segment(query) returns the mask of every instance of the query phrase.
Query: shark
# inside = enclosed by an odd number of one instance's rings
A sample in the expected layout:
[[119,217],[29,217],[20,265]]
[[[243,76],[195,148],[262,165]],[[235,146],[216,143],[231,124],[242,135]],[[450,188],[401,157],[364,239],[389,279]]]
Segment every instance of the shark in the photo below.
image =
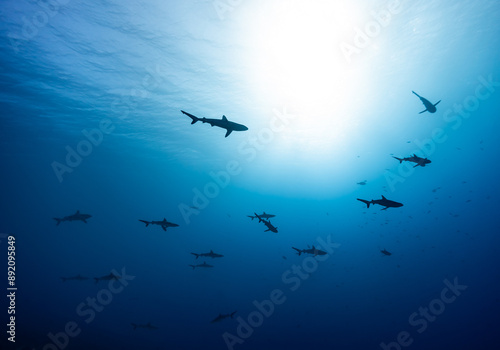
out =
[[263,213],[263,214],[256,216],[258,215],[254,216],[248,215],[246,216],[252,219],[253,222],[253,219],[260,217],[260,218],[269,219],[274,217],[276,216],[272,214],[268,214],[264,212]]
[[61,277],[62,281],[65,282],[68,280],[74,280],[81,281],[90,279],[88,277],[84,277],[79,274],[73,277]]
[[121,278],[121,277],[112,273],[108,274],[110,275],[106,275],[101,277],[95,277],[94,279],[96,284],[100,281],[106,281],[117,280]]
[[380,251],[380,252],[385,255],[388,256],[392,255],[393,254],[389,252],[385,249],[383,250]]
[[366,204],[368,209],[370,205],[371,204],[377,204],[385,207],[381,210],[385,210],[391,207],[397,208],[403,206],[403,204],[390,200],[386,199],[382,194],[382,199],[376,200],[372,200],[370,201],[357,198],[357,200],[358,200]]
[[140,220],[138,221],[142,222],[146,224],[146,228],[149,224],[153,225],[157,225],[161,226],[164,231],[166,231],[168,227],[178,227],[179,225],[174,223],[168,222],[165,217],[163,220],[164,221],[150,221]]
[[154,326],[149,322],[148,323],[144,325],[132,323],[130,324],[132,325],[134,330],[136,330],[138,328],[142,328],[150,330],[154,330],[159,329],[158,327]]
[[245,131],[249,128],[244,125],[229,121],[224,114],[221,119],[199,118],[191,114],[181,110],[181,112],[191,118],[192,120],[191,124],[194,124],[199,121],[210,124],[212,127],[216,126],[227,130],[225,135],[226,139],[233,131]]
[[221,321],[226,318],[230,318],[232,319],[234,315],[237,311],[235,311],[230,314],[220,314],[209,323],[216,323]]
[[205,262],[202,263],[204,264],[192,265],[188,265],[190,266],[194,269],[193,270],[197,267],[208,268],[212,268],[215,266],[211,265],[210,265]]
[[427,111],[431,113],[435,113],[437,109],[436,110],[436,105],[442,101],[440,99],[437,103],[433,104],[431,102],[417,94],[416,92],[412,91],[412,93],[419,97],[419,98],[426,108],[424,111],[418,113],[421,114]]
[[328,254],[324,251],[317,249],[313,244],[312,248],[308,249],[298,249],[294,247],[291,248],[295,250],[296,250],[298,255],[300,256],[302,253],[307,254],[311,254],[315,256],[320,255],[324,255]]
[[57,225],[64,221],[74,221],[79,220],[85,222],[83,223],[87,223],[87,220],[92,216],[88,214],[81,214],[78,209],[75,214],[71,215],[61,218],[52,218],[57,221]]
[[403,161],[407,161],[416,163],[416,165],[414,167],[420,166],[425,167],[426,164],[430,164],[432,162],[426,158],[423,158],[419,157],[415,154],[412,155],[414,156],[402,158],[394,157],[394,156],[392,157],[400,161],[400,165]]
[[202,254],[191,253],[191,254],[196,256],[196,259],[201,256],[203,257],[207,257],[216,258],[224,257],[225,256],[220,254],[214,253],[211,249],[209,253],[200,253]]
[[257,214],[255,213],[253,214],[259,219],[259,223],[262,222],[265,224],[268,229],[263,232],[266,232],[271,231],[275,233],[278,233],[277,227],[273,226],[270,221],[266,220]]

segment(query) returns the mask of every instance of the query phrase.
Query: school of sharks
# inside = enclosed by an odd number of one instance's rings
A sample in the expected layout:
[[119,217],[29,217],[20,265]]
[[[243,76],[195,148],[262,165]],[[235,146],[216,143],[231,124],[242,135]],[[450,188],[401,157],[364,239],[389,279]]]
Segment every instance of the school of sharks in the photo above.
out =
[[[224,116],[220,119],[199,118],[194,115],[182,110],[181,112],[192,120],[190,124],[196,124],[198,121],[227,130],[225,136],[226,138],[234,131],[244,131],[249,130],[247,126],[234,122],[230,121]],[[265,211],[261,214],[253,213],[255,215],[247,215],[251,220],[258,219],[258,223],[264,224],[265,228],[264,232],[269,232],[278,233],[278,228],[271,223],[271,219],[276,217],[276,215],[267,213]],[[399,208],[404,204],[387,199],[383,194],[381,199],[375,199],[369,200],[357,198],[357,200],[365,204],[369,209],[371,205],[379,205],[383,207],[381,210],[386,210],[389,208]],[[86,224],[92,215],[88,214],[84,214],[77,210],[74,214],[59,218],[53,218],[59,226],[62,222],[81,221]],[[149,220],[138,219],[138,221],[144,223],[145,227],[152,226],[159,226],[162,230],[166,232],[168,228],[175,228],[180,226],[176,223],[170,222],[165,218],[162,220]],[[401,163],[404,161],[415,163],[414,167],[424,167],[432,162],[429,159],[420,157],[415,154],[411,156],[402,158],[397,157],[393,157]],[[310,247],[301,249],[295,247],[291,247],[297,255],[305,254],[309,254],[315,257],[321,255],[328,255],[326,251],[319,249],[313,245]],[[436,106],[440,101],[434,104],[425,98],[412,91],[421,101],[426,109],[418,113],[420,114],[425,112],[436,113]],[[209,252],[201,253],[190,252],[194,256],[195,262],[199,258],[211,258],[212,260],[225,257],[223,255],[210,250]],[[93,278],[96,284],[102,281],[109,281],[122,279],[118,274],[111,273],[103,276]],[[220,322],[226,319],[232,319],[236,312],[236,310],[226,314],[221,313],[209,322],[214,323]],[[134,330],[140,329],[155,330],[160,328],[149,323],[145,324],[137,324],[132,322],[130,324]],[[92,279],[78,274],[77,275],[68,277],[61,277],[62,282],[71,281],[86,281]],[[188,264],[193,270],[197,269],[207,269],[215,267],[205,261],[200,264]],[[389,256],[393,254],[384,248],[381,252],[382,256]],[[358,183],[358,185],[366,185],[366,180]]]

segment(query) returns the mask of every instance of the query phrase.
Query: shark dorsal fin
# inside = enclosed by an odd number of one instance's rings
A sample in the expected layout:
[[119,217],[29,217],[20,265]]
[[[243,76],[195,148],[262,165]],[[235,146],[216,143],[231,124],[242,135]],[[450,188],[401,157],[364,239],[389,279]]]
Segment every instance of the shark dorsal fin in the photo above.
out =
[[75,214],[75,215],[79,215],[80,213],[78,209]]
[[312,249],[315,250],[316,250],[315,246],[313,244]]
[[382,194],[382,199],[385,200],[386,200],[385,196],[383,195]]
[[213,253],[212,249],[211,251],[210,249],[210,253]]
[[163,220],[165,223],[167,221],[165,217]]
[[227,119],[225,115],[223,115],[222,118],[223,121],[227,121]]

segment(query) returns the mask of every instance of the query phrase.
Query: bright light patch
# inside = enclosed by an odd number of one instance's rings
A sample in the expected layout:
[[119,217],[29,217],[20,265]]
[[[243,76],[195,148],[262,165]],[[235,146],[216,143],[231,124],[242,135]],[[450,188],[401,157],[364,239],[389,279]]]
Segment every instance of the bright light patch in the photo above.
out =
[[[353,16],[359,12],[348,2],[326,1],[286,1],[266,8],[263,20],[258,24],[259,30],[255,60],[258,62],[256,76],[261,93],[265,93],[269,102],[288,106],[298,117],[281,142],[281,152],[290,152],[296,157],[311,159],[344,151],[350,134],[358,125],[356,99],[359,70],[349,65],[339,48],[341,33],[352,29],[355,21]],[[293,144],[287,144],[286,139],[293,140]]]

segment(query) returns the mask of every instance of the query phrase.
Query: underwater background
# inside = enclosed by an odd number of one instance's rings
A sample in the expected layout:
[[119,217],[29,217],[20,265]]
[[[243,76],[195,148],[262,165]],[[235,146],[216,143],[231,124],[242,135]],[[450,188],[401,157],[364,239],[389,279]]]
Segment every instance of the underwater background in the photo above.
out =
[[[381,1],[223,0],[149,1],[3,0],[0,5],[0,154],[1,160],[0,245],[4,291],[0,313],[2,321],[2,349],[393,349],[477,349],[498,346],[500,195],[498,158],[500,119],[500,3],[496,1]],[[15,343],[9,340],[8,255],[9,237],[15,237]],[[226,130],[189,119],[181,109],[201,118],[226,119],[249,127],[225,137]],[[378,200],[383,197],[404,204],[396,208],[365,204],[356,199]],[[269,220],[279,232],[266,231],[265,224],[249,217],[263,212],[276,215]],[[165,219],[179,227],[147,226],[138,220],[159,221]],[[77,213],[92,215],[85,221],[54,221]],[[413,91],[437,106],[431,114]],[[327,255],[295,254],[313,246]],[[432,161],[425,166],[403,159],[415,156]],[[225,257],[194,257],[212,251]],[[121,279],[94,281],[111,273]],[[213,268],[189,267],[206,262]],[[219,321],[211,322],[220,314],[230,316]],[[88,279],[62,281],[79,275]]]

